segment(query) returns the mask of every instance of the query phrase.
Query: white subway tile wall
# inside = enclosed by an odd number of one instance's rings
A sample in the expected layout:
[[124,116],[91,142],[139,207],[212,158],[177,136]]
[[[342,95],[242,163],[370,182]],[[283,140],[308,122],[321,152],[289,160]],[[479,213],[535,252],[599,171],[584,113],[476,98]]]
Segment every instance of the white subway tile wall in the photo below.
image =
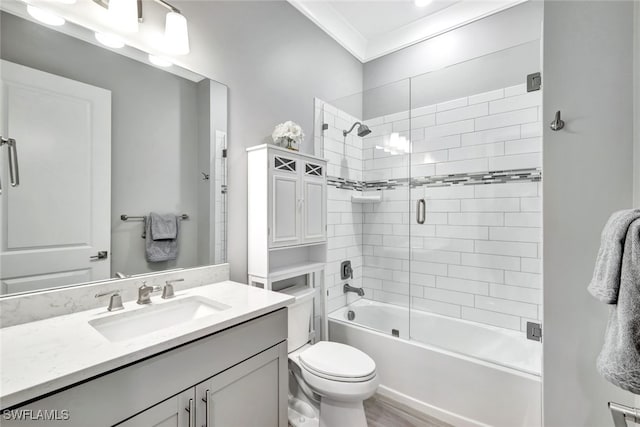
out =
[[[354,284],[365,288],[366,298],[516,330],[524,330],[528,320],[541,321],[542,187],[541,182],[520,181],[516,182],[479,185],[407,188],[406,182],[391,189],[378,190],[383,198],[379,204],[350,204],[352,190],[329,188],[329,265],[330,309],[346,304],[339,278],[339,261],[348,255],[356,267]],[[324,132],[324,153],[334,165],[328,175],[368,182],[429,176],[520,169],[541,168],[541,92],[527,93],[525,85],[518,85],[364,121],[373,131],[368,137],[347,139],[347,146],[355,148],[353,152],[345,148],[340,127],[346,122],[358,120],[335,109],[324,109],[324,117],[330,128]],[[412,140],[412,155],[393,155],[379,149],[393,131]],[[416,221],[416,203],[421,198],[426,199],[426,222],[420,226]]]

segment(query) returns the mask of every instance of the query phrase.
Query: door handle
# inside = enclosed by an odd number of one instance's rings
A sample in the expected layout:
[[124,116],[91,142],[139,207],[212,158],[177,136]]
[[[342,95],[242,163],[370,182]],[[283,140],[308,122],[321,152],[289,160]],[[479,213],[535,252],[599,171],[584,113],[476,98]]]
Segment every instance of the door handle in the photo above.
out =
[[202,398],[202,401],[205,402],[205,425],[202,427],[210,427],[211,402],[212,399],[211,392],[208,388],[205,392],[205,397]]
[[[20,184],[19,171],[17,149],[17,144],[15,139],[11,138],[0,137],[0,148],[3,144],[8,146],[8,159],[9,165],[10,183],[12,187],[16,187]],[[0,181],[0,194],[2,194],[2,187]]]
[[108,251],[100,251],[96,255],[88,257],[93,261],[98,260],[103,260],[108,258]]
[[190,398],[188,403],[188,407],[184,409],[188,412],[188,426],[191,427],[195,427],[195,418],[194,399]]
[[426,219],[426,202],[424,198],[423,199],[419,199],[417,202],[416,211],[416,222],[419,224],[424,224]]

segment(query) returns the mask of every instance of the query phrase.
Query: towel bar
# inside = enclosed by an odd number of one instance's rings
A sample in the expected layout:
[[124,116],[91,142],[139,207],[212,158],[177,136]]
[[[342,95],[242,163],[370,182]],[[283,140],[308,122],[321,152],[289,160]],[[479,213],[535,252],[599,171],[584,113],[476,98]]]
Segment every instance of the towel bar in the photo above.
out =
[[611,412],[614,423],[614,427],[627,427],[627,420],[636,423],[640,422],[640,409],[623,405],[613,402],[609,402],[608,406]]
[[[120,215],[120,217],[121,221],[135,220],[144,220],[146,216],[129,216],[125,214]],[[189,219],[189,215],[185,214],[181,214],[178,218],[182,220],[187,220]]]

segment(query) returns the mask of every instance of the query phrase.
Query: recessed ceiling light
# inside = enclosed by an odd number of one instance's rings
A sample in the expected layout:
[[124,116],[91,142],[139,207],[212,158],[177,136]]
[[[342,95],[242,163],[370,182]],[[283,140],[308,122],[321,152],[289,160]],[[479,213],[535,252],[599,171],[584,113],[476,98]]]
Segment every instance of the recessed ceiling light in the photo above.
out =
[[55,14],[45,10],[35,7],[31,5],[27,5],[27,10],[30,15],[37,20],[45,24],[53,26],[60,26],[65,24],[65,19]]
[[168,67],[172,65],[174,64],[169,60],[163,57],[150,54],[149,55],[149,61],[153,64],[160,67]]
[[431,0],[415,0],[414,2],[417,7],[424,7],[431,3],[433,1]]
[[119,37],[113,34],[105,33],[100,33],[96,32],[95,37],[100,43],[108,47],[117,49],[125,46],[124,41]]

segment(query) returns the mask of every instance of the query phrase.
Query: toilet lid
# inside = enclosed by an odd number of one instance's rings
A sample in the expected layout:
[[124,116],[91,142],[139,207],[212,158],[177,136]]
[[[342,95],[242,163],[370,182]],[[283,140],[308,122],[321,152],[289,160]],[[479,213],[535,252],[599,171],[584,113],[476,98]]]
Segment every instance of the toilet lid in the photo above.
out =
[[369,377],[375,373],[375,362],[365,353],[353,347],[338,343],[325,341],[321,341],[309,347],[299,355],[299,359],[302,365],[312,372],[326,378],[345,379],[364,378]]

